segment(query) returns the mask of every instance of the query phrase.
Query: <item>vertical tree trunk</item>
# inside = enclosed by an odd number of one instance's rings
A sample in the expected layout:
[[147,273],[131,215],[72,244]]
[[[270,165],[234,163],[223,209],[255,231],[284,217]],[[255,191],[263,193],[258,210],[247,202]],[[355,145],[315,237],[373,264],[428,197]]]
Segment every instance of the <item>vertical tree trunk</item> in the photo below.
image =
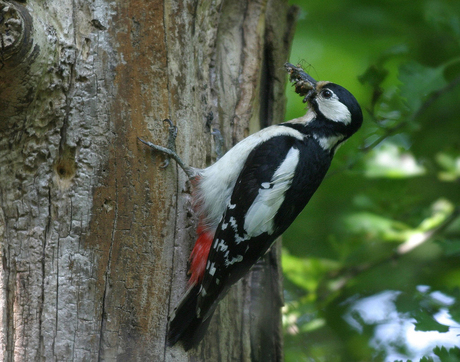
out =
[[185,289],[187,259],[194,242],[195,234],[186,176],[174,165],[160,170],[161,157],[154,155],[135,139],[139,136],[160,144],[167,140],[167,129],[161,119],[171,118],[179,128],[177,147],[185,162],[201,168],[214,159],[212,129],[220,129],[227,148],[259,128],[283,119],[285,75],[281,65],[287,60],[295,13],[284,0],[141,1],[137,0],[58,0],[17,2],[0,0],[0,236],[2,263],[0,282],[0,356],[3,361],[70,360],[168,361],[207,360],[275,361],[282,359],[280,322],[281,290],[277,248],[270,252],[245,280],[238,284],[221,304],[201,345],[187,354],[180,348],[165,348],[167,317]]

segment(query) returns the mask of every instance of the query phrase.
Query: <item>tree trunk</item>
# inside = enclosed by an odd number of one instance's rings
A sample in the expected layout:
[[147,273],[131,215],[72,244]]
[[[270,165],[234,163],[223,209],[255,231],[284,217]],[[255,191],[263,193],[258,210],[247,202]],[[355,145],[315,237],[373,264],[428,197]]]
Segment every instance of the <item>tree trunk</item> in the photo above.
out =
[[158,144],[166,143],[167,129],[161,119],[171,118],[178,127],[177,148],[184,161],[196,167],[203,167],[215,158],[212,128],[220,129],[226,149],[259,128],[283,120],[285,76],[282,65],[287,60],[296,9],[288,7],[287,0],[209,0],[193,1],[85,0],[11,1],[0,0],[0,237],[2,258],[0,304],[0,354],[3,361],[91,361],[100,360],[115,361],[275,361],[282,360],[280,309],[282,303],[278,248],[274,248],[221,303],[201,346],[186,353],[179,347],[164,347],[168,315],[186,288],[187,260],[195,239],[195,222],[190,203],[189,185],[183,172],[174,164],[165,169],[158,168],[163,160],[137,141],[138,136]]

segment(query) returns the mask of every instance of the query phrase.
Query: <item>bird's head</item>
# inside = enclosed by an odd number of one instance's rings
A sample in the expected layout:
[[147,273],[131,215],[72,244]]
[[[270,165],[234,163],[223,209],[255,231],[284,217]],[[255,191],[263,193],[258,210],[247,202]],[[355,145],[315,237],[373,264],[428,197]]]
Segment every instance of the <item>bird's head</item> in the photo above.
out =
[[290,79],[294,84],[296,92],[300,95],[304,97],[303,102],[308,102],[310,110],[316,114],[309,126],[315,128],[328,134],[344,135],[343,139],[347,139],[357,131],[362,125],[363,119],[361,108],[353,95],[342,86],[326,81],[317,81],[300,68],[286,62],[285,66],[290,75]]

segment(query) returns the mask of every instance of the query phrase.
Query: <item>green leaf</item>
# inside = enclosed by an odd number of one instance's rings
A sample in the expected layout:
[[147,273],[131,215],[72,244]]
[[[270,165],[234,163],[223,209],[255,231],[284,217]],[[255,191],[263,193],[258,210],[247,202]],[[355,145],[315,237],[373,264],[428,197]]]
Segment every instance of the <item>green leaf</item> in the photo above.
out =
[[375,88],[379,87],[383,81],[384,81],[388,74],[388,72],[386,69],[373,64],[368,68],[366,70],[362,75],[358,76],[358,80],[363,84],[367,84]]
[[451,294],[455,299],[455,303],[449,308],[449,312],[452,318],[453,319],[459,323],[460,323],[460,289],[458,288],[457,288],[453,290]]
[[443,250],[445,255],[448,256],[453,256],[460,255],[460,239],[440,239],[436,240],[437,244],[440,245]]
[[448,350],[443,346],[440,347],[438,346],[433,349],[433,353],[440,358],[441,362],[460,362],[460,349],[457,347],[452,348]]
[[448,181],[453,182],[460,178],[460,159],[457,155],[453,156],[446,153],[440,152],[435,157],[437,162],[444,170],[438,174],[439,179],[443,181]]
[[434,68],[424,66],[414,61],[412,61],[401,66],[399,70],[399,80],[403,83],[400,88],[401,92],[401,96],[405,98],[408,106],[414,113],[418,110],[431,93],[446,86],[447,83],[444,77],[444,73],[445,65]]
[[411,153],[405,152],[403,148],[399,147],[392,143],[387,142],[379,147],[372,150],[367,157],[365,167],[366,165],[365,175],[370,178],[375,178],[379,177],[388,178],[403,178],[419,176],[425,173],[426,171],[417,161]]
[[421,358],[420,361],[421,362],[435,362],[433,358],[429,356],[425,356]]
[[457,166],[457,162],[456,158],[452,156],[445,153],[441,153],[436,154],[435,158],[438,164],[445,169],[450,171],[454,171],[455,170]]
[[[433,349],[433,353],[439,358],[441,362],[460,362],[460,349],[457,347],[452,348],[448,350],[446,347],[442,346],[438,346]],[[434,362],[433,358],[429,356],[425,356],[419,360],[421,361],[419,362]]]
[[301,258],[291,255],[284,250],[283,249],[282,260],[283,272],[285,277],[298,286],[311,293],[314,293],[318,285],[320,280],[326,272],[338,269],[341,265],[341,264],[331,260],[311,258]]
[[417,322],[415,324],[415,331],[437,331],[441,333],[449,332],[449,327],[440,323],[436,321],[432,315],[422,310],[417,310],[413,315]]
[[425,8],[425,15],[426,19],[430,22],[437,28],[441,31],[445,33],[450,33],[459,40],[460,36],[460,19],[458,15],[458,12],[454,9],[447,3],[439,1],[431,1],[426,3]]
[[349,215],[345,220],[348,230],[358,234],[364,234],[368,239],[378,238],[383,241],[398,242],[406,240],[410,231],[409,226],[396,220],[394,220],[369,212],[360,212]]

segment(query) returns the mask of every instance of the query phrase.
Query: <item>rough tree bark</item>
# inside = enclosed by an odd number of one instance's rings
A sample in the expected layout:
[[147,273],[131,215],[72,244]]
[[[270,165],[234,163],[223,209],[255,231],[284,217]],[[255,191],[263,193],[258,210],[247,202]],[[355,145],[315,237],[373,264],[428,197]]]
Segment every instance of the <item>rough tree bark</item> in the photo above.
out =
[[0,280],[0,356],[3,361],[96,361],[205,361],[274,361],[282,359],[280,321],[281,291],[277,248],[265,257],[245,280],[236,285],[215,314],[208,333],[200,347],[187,354],[179,347],[165,348],[167,316],[185,289],[187,260],[195,238],[187,178],[175,165],[162,170],[158,167],[162,160],[136,141],[137,136],[158,143],[165,143],[168,131],[161,119],[170,117],[180,128],[176,146],[186,162],[201,168],[214,159],[212,129],[220,129],[227,148],[259,128],[282,120],[284,112],[284,90],[286,77],[282,65],[287,60],[295,13],[285,0],[199,0],[191,1],[89,0],[0,1],[0,236],[2,264]]

